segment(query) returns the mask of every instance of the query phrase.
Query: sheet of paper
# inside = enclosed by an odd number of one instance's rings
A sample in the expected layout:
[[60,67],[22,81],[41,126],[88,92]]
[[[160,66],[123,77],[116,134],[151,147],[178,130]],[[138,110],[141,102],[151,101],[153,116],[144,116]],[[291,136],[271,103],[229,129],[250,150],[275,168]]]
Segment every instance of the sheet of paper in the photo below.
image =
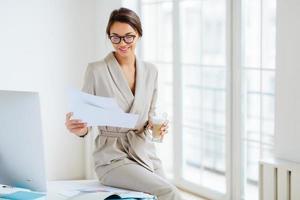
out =
[[92,95],[73,89],[69,89],[68,93],[69,97],[69,109],[74,113],[73,118],[76,119],[80,119],[88,124],[88,126],[107,126],[129,128],[134,128],[138,119],[138,115],[134,114],[125,113],[118,105],[115,99],[107,97],[101,97]]
[[[111,193],[112,192],[98,192],[96,193],[91,193],[81,194],[76,196],[71,199],[73,200],[104,200],[109,197],[115,194]],[[116,196],[117,197],[113,199],[121,199]]]
[[77,103],[81,103],[97,107],[104,109],[116,110],[117,111],[123,112],[121,108],[118,105],[115,99],[114,98],[106,97],[102,97],[88,94],[81,91],[73,88],[69,88],[68,91],[68,93],[71,105],[73,102],[76,106]]
[[[116,195],[122,198],[127,199],[154,199],[154,196],[152,195],[141,192],[137,192],[133,191],[134,192],[128,191],[119,192],[105,191],[96,191],[92,192],[80,192],[79,194],[71,196],[66,196],[69,197],[74,197],[71,199],[77,200],[96,199],[94,200],[104,199],[113,195]],[[119,199],[118,197],[117,199]]]
[[141,192],[125,192],[117,194],[122,198],[127,198],[142,199],[146,198],[150,199],[153,199],[153,196],[152,195]]
[[67,190],[63,190],[65,191],[60,191],[57,193],[65,197],[71,197],[79,195],[81,193],[79,191]]
[[[108,193],[120,193],[125,195],[132,192],[135,194],[137,193],[134,191],[118,188],[107,186],[102,185],[98,180],[90,181],[92,180],[87,180],[85,181],[60,181],[55,184],[56,186],[53,190],[66,197],[72,197],[76,196],[80,194],[93,193],[97,193],[101,192]],[[141,192],[136,192],[139,193]]]

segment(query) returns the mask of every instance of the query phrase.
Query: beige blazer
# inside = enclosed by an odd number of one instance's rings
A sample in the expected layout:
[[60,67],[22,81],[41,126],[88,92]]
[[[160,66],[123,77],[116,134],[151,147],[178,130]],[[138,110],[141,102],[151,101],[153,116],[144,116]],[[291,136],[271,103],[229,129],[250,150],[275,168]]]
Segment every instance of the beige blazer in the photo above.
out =
[[112,51],[103,60],[95,62],[89,64],[86,70],[82,91],[99,96],[114,97],[121,108],[128,113],[134,113],[139,115],[138,121],[134,129],[103,126],[97,126],[99,134],[95,137],[95,150],[93,154],[95,166],[95,170],[100,180],[102,176],[112,169],[130,163],[137,163],[151,171],[161,168],[161,162],[156,153],[155,146],[149,136],[149,132],[145,127],[147,124],[149,116],[155,112],[155,108],[157,97],[157,84],[158,72],[155,66],[149,63],[136,59],[136,75],[135,96],[132,92],[119,64],[114,56]]

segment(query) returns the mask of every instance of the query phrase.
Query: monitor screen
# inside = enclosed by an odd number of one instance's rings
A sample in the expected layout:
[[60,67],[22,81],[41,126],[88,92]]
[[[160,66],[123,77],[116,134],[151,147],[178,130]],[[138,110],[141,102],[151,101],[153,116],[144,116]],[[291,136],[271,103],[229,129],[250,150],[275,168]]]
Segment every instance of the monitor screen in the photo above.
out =
[[46,191],[46,180],[45,167],[44,150],[40,108],[39,94],[34,92],[4,91],[0,91],[0,184],[4,184],[19,187],[25,188],[37,191]]

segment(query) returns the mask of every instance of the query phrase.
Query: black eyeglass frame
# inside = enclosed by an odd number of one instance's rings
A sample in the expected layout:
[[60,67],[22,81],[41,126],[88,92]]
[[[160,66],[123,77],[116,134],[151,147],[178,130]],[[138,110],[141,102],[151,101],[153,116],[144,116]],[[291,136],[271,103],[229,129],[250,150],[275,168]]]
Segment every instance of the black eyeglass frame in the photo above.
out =
[[[133,43],[134,39],[135,39],[136,35],[128,35],[122,36],[114,35],[110,35],[109,38],[113,44],[117,44],[121,43],[122,39],[126,44],[130,44]],[[119,38],[119,42],[117,43],[112,42],[111,38],[113,37],[118,37]],[[126,42],[125,38],[129,36],[134,38],[133,39],[132,42]]]

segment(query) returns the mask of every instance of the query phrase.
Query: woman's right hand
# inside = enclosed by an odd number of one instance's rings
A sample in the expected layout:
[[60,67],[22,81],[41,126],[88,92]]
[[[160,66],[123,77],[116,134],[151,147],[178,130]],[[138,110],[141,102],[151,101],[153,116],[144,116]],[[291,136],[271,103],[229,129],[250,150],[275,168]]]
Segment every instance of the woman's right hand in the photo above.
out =
[[72,133],[78,136],[82,136],[86,134],[87,134],[88,130],[87,125],[88,124],[83,122],[79,119],[70,119],[73,114],[74,113],[70,112],[66,114],[66,119],[65,124],[68,130]]

